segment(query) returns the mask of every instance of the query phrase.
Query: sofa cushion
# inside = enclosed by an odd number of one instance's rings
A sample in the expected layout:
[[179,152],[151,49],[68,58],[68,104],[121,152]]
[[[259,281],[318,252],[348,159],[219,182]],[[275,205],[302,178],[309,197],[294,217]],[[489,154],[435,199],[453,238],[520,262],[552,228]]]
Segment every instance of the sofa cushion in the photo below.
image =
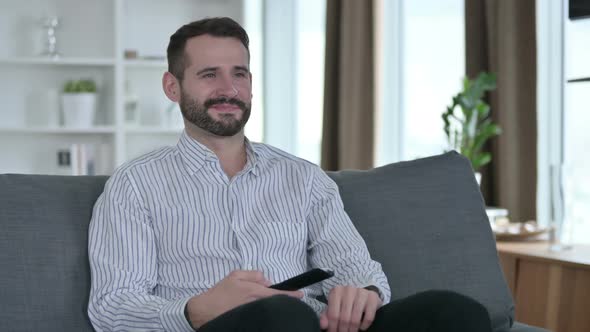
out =
[[392,299],[399,299],[418,292],[433,289],[442,289],[455,291],[476,299],[488,309],[495,331],[508,331],[513,321],[513,302],[500,268],[494,238],[485,211],[485,206],[469,162],[455,151],[438,156],[392,164],[366,171],[342,171],[329,174],[337,183],[347,212],[365,240],[373,258],[382,264],[392,290]]
[[93,331],[86,313],[90,283],[90,276],[87,252],[87,235],[89,222],[94,202],[102,191],[107,177],[76,177],[33,175],[10,175],[2,174],[0,178],[0,306],[0,331]]

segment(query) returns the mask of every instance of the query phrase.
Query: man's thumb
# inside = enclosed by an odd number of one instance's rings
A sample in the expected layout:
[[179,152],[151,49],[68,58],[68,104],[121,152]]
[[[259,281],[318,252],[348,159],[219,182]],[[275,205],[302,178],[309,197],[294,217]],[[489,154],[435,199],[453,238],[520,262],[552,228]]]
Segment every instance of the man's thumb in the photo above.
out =
[[327,316],[326,311],[323,311],[320,316],[320,327],[323,331],[324,330],[328,328],[328,320]]

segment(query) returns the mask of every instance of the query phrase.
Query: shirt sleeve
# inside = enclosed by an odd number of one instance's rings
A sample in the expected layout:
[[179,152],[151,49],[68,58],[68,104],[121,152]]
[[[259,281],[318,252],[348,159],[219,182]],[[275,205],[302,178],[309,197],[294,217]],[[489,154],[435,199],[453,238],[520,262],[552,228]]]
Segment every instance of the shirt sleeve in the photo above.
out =
[[380,264],[372,259],[364,241],[346,213],[336,184],[322,171],[318,169],[312,178],[310,189],[310,202],[307,215],[309,230],[309,242],[308,246],[310,262],[313,267],[321,267],[333,269],[335,276],[322,282],[323,293],[327,296],[332,288],[339,285],[347,285],[362,288],[372,285],[378,288],[383,304],[389,303],[391,294],[389,284]]
[[184,307],[190,298],[182,298],[171,301],[154,295],[157,278],[157,250],[153,231],[149,215],[141,205],[129,175],[123,172],[117,172],[108,180],[104,191],[95,204],[89,228],[89,245],[88,250],[91,273],[91,287],[88,312],[90,320],[97,331],[122,331],[139,330],[162,331],[194,331],[186,320],[184,314]]

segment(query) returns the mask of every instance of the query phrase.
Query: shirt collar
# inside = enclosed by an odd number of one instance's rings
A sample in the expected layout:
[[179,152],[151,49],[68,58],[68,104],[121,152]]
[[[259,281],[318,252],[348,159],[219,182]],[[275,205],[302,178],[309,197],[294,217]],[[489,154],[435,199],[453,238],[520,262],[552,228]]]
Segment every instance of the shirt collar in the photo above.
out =
[[[181,135],[178,143],[177,144],[177,148],[188,170],[191,174],[195,174],[208,162],[218,161],[218,159],[214,152],[209,149],[205,145],[190,137],[185,129]],[[258,175],[259,173],[258,169],[260,157],[260,153],[252,143],[245,137],[245,144],[246,148],[247,160],[244,171],[251,169],[252,174]]]
[[261,166],[261,161],[262,159],[260,153],[252,143],[250,142],[248,138],[245,138],[245,142],[247,157],[247,162],[244,169],[246,170],[251,169],[251,173],[256,176],[260,175],[259,174],[259,169]]

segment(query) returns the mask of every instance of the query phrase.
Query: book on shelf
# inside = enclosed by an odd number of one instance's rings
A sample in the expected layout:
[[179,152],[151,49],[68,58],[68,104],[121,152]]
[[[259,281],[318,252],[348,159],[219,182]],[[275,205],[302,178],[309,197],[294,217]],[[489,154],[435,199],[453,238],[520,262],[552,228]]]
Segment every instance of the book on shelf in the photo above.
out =
[[103,175],[110,174],[110,158],[111,152],[108,144],[97,144],[75,143],[67,147],[57,150],[58,168],[58,174],[63,175],[72,175],[76,176],[83,175]]

